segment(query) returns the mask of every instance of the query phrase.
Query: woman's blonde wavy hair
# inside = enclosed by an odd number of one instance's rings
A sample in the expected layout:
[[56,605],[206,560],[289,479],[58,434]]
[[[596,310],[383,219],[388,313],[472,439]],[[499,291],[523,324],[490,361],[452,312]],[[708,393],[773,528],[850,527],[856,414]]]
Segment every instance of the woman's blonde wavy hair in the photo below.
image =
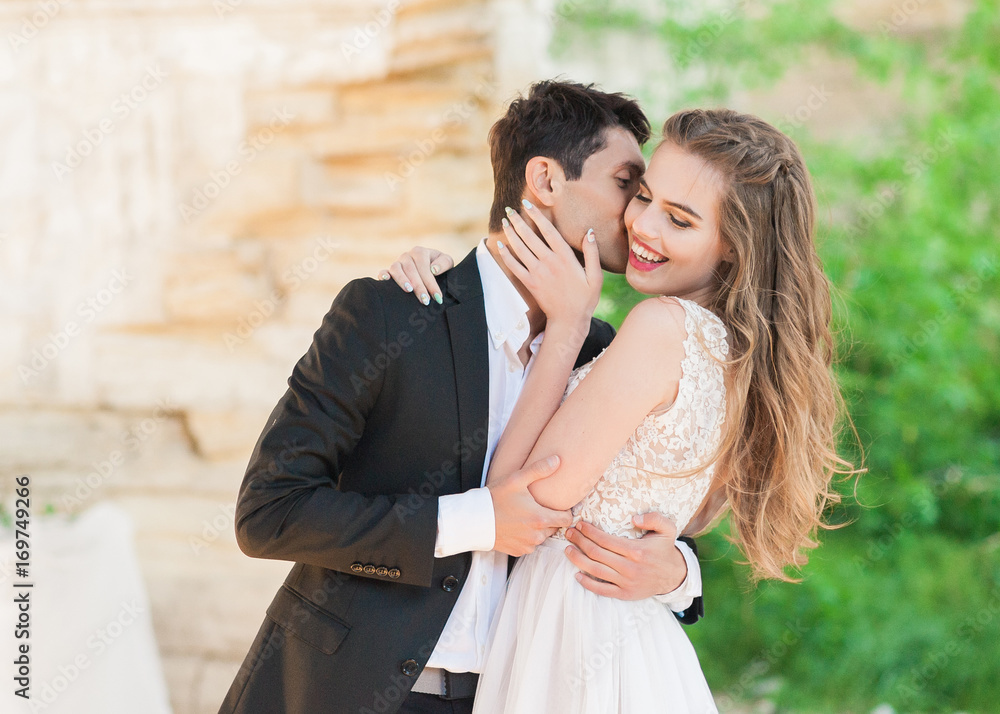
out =
[[713,489],[697,520],[701,522],[726,501],[735,538],[751,566],[754,579],[772,578],[795,581],[784,572],[787,566],[799,568],[808,561],[806,551],[817,546],[816,530],[831,527],[823,522],[824,511],[841,498],[830,486],[835,475],[859,472],[836,453],[838,430],[844,410],[842,396],[831,371],[834,349],[830,326],[832,308],[830,287],[814,245],[815,199],[808,170],[796,145],[781,132],[757,117],[728,110],[689,110],[677,113],[664,124],[662,139],[702,159],[724,179],[718,210],[721,241],[733,249],[734,259],[719,266],[717,287],[708,306],[722,319],[728,331],[726,431],[718,452]]

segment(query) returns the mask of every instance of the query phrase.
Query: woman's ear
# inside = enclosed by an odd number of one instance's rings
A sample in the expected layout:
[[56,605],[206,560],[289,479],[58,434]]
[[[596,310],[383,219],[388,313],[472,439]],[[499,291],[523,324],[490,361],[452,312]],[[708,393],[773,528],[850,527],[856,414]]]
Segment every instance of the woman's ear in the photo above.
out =
[[566,182],[565,175],[559,163],[552,158],[541,156],[537,156],[530,159],[526,165],[525,170],[526,190],[531,201],[537,205],[551,208],[555,203],[559,194]]

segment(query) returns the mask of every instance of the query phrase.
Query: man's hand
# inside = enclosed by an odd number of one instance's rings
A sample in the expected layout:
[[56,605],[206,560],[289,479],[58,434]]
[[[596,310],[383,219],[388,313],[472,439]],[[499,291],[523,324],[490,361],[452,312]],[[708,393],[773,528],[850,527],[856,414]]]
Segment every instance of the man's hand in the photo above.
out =
[[528,490],[529,484],[553,474],[558,469],[559,459],[557,455],[538,461],[496,482],[487,482],[493,501],[496,526],[496,537],[494,550],[514,556],[527,555],[559,528],[569,526],[573,520],[570,512],[553,510],[543,507],[536,502]]
[[567,558],[582,571],[576,578],[585,588],[599,595],[625,600],[637,600],[671,592],[683,583],[687,575],[686,561],[675,543],[677,533],[674,522],[658,513],[649,513],[632,518],[635,526],[648,531],[642,538],[635,539],[613,536],[588,523],[580,522],[566,533],[572,545],[567,547]]

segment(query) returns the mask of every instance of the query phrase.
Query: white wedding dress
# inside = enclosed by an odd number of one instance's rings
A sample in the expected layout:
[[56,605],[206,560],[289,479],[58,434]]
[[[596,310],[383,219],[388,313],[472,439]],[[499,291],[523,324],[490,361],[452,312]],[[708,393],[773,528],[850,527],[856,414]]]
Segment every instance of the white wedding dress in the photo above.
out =
[[[717,712],[694,650],[675,615],[658,600],[625,601],[598,596],[583,588],[574,578],[577,571],[565,555],[566,537],[562,530],[515,564],[505,596],[492,623],[488,648],[475,699],[474,714],[628,714]],[[725,409],[722,359],[728,354],[725,328],[717,316],[691,301],[679,300],[685,311],[686,338],[677,398],[669,408],[646,416],[606,470],[592,492],[573,509],[574,521],[585,520],[614,535],[636,538],[643,534],[631,525],[632,516],[655,510],[675,520],[680,533],[696,512],[707,493],[714,469],[711,465],[692,476],[670,477],[708,462],[720,442]],[[567,396],[586,376],[598,358],[572,373],[566,391]]]

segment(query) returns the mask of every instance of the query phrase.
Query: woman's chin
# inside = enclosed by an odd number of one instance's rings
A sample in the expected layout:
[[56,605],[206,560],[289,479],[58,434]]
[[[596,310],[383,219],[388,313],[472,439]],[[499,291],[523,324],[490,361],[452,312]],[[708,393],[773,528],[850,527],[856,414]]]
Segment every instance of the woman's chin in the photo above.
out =
[[666,291],[666,286],[653,284],[646,279],[646,274],[627,267],[625,273],[626,280],[633,289],[640,293],[645,295],[656,296],[668,294]]

